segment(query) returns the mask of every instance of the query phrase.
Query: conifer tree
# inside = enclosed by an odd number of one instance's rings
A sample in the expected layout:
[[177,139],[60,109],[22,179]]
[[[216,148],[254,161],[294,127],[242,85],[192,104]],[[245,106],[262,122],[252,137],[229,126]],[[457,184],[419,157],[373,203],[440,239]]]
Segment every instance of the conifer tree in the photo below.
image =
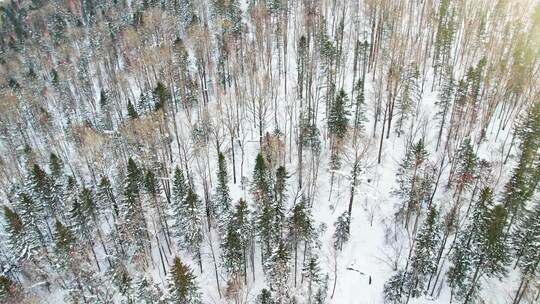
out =
[[50,175],[49,175],[51,190],[51,197],[52,203],[60,215],[65,218],[64,215],[64,211],[65,207],[64,202],[64,185],[65,181],[64,177],[63,164],[61,160],[53,153],[51,153],[49,159],[49,167]]
[[514,303],[519,303],[521,299],[529,287],[531,281],[538,272],[540,260],[540,221],[538,220],[540,217],[540,204],[537,200],[531,209],[525,211],[525,215],[519,219],[513,231],[511,241],[512,247],[516,260],[516,264],[519,268],[521,273],[521,281],[514,297]]
[[23,229],[26,242],[27,247],[28,245],[28,250],[35,250],[41,246],[45,248],[45,238],[43,233],[44,219],[43,213],[39,205],[35,204],[31,197],[25,193],[20,194],[19,211],[19,215],[22,220],[24,229]]
[[134,288],[133,303],[150,304],[159,304],[164,303],[160,289],[152,283],[152,280],[148,278],[144,275],[139,275],[134,281]]
[[417,217],[421,208],[429,199],[431,193],[432,177],[432,172],[428,162],[428,154],[424,146],[423,140],[419,140],[406,154],[405,158],[399,167],[396,175],[398,186],[392,193],[403,200],[403,205],[399,207],[397,215],[404,220],[404,226],[407,228],[409,224],[411,214],[416,213]]
[[261,153],[260,152],[257,156],[251,184],[251,192],[254,198],[255,204],[255,214],[257,229],[261,244],[261,254],[264,260],[268,259],[273,247],[273,242],[276,234],[274,229],[275,219],[274,209],[272,197],[272,193],[270,175],[266,164]]
[[306,201],[305,197],[302,197],[301,201],[293,207],[291,213],[290,217],[288,221],[289,229],[289,233],[288,240],[292,243],[291,245],[294,251],[294,281],[296,286],[296,279],[298,259],[298,247],[301,241],[305,244],[310,243],[314,235],[314,231],[313,222],[310,211],[306,205]]
[[252,227],[250,217],[250,213],[246,202],[241,198],[235,206],[232,214],[227,223],[226,234],[221,245],[223,252],[224,267],[229,275],[237,279],[239,273],[243,274],[245,282],[247,283],[247,265],[248,249],[250,245],[252,232]]
[[469,220],[469,224],[460,234],[452,257],[453,265],[450,269],[448,275],[449,284],[452,289],[452,293],[458,300],[466,302],[473,301],[478,297],[478,292],[480,288],[480,279],[482,276],[493,277],[501,277],[505,275],[506,271],[505,267],[508,262],[508,248],[504,242],[505,238],[504,230],[506,223],[506,213],[503,206],[499,205],[493,206],[492,190],[488,188],[484,188]]
[[303,268],[303,275],[306,279],[308,283],[308,303],[311,303],[312,299],[312,292],[313,294],[314,285],[319,283],[321,278],[320,277],[320,269],[318,259],[316,255],[312,255],[305,264]]
[[286,201],[288,197],[287,192],[287,180],[289,177],[287,170],[284,166],[279,166],[276,170],[275,176],[274,191],[274,212],[275,222],[274,226],[277,232],[277,237],[281,239],[283,235],[283,231],[286,220],[285,209]]
[[140,197],[140,191],[142,186],[143,178],[142,173],[132,158],[128,159],[126,176],[124,182],[124,187],[122,203],[123,232],[128,234],[128,238],[132,240],[132,244],[136,255],[142,254],[148,244],[149,238],[145,216]]
[[441,228],[438,216],[438,213],[435,207],[431,207],[428,211],[426,218],[416,236],[414,252],[410,262],[410,278],[407,284],[407,297],[411,297],[415,298],[420,296],[424,292],[426,287],[425,284],[429,277],[436,272],[437,264],[437,254],[441,239]]
[[223,222],[226,218],[230,211],[231,207],[231,200],[229,186],[228,187],[229,177],[227,172],[227,168],[224,155],[219,151],[218,158],[218,164],[217,183],[216,192],[215,190],[214,208],[213,212],[215,217],[219,222]]
[[405,285],[405,275],[403,271],[400,270],[396,272],[385,282],[383,291],[385,303],[392,304],[402,303],[405,296],[405,292],[402,287]]
[[274,304],[276,303],[272,297],[271,293],[268,289],[264,288],[263,288],[260,293],[257,297],[255,301],[256,304]]
[[35,210],[39,216],[35,220],[41,221],[46,227],[50,239],[52,239],[52,230],[49,222],[55,217],[58,207],[56,206],[51,193],[51,183],[49,177],[45,171],[44,172],[38,164],[34,164],[28,178],[28,183],[26,186],[26,190],[35,204]]
[[355,102],[355,108],[354,119],[353,124],[356,131],[361,133],[365,132],[365,123],[368,121],[366,117],[366,109],[365,100],[364,87],[364,83],[362,79],[360,79],[355,86],[356,93]]
[[456,188],[457,197],[459,201],[459,199],[463,190],[469,188],[472,184],[476,176],[475,172],[479,161],[474,151],[469,138],[466,138],[460,146],[456,154],[456,163],[453,176],[449,180],[450,183],[454,184]]
[[0,300],[5,301],[8,303],[12,301],[17,301],[17,297],[14,297],[16,292],[17,292],[17,287],[15,283],[9,278],[3,275],[0,275]]
[[202,272],[201,248],[200,249],[203,238],[202,223],[202,213],[201,202],[197,195],[192,188],[189,188],[183,202],[183,217],[179,219],[180,223],[182,237],[179,244],[180,248],[187,249],[190,253],[194,255],[198,261]]
[[538,160],[537,154],[540,147],[540,101],[536,101],[528,110],[526,115],[516,130],[516,135],[519,140],[519,158],[517,166],[514,170],[510,179],[505,186],[503,202],[508,212],[509,218],[509,226],[512,226],[516,215],[519,215],[526,203],[532,196],[540,180],[540,163]]
[[160,82],[158,82],[153,92],[155,102],[154,107],[154,111],[159,111],[157,110],[163,109],[168,102],[170,98],[170,93],[169,93],[167,88]]
[[335,249],[341,251],[345,243],[349,240],[350,234],[350,219],[349,215],[347,211],[345,211],[339,216],[334,224],[335,229],[333,236],[334,243],[333,244]]
[[135,119],[139,117],[139,115],[135,108],[129,99],[128,100],[127,109],[128,117],[131,119]]
[[406,72],[405,77],[402,94],[398,100],[397,107],[398,113],[399,115],[396,124],[395,128],[397,133],[399,137],[403,131],[403,127],[406,121],[412,114],[421,98],[420,77],[420,73],[417,65],[413,65],[408,67]]
[[290,269],[289,256],[286,246],[283,242],[280,242],[275,249],[273,249],[271,254],[267,261],[266,267],[268,270],[268,281],[271,289],[275,294],[275,299],[276,303],[284,303],[288,297],[289,290],[288,289],[288,282]]
[[99,183],[96,197],[97,199],[99,209],[103,211],[111,211],[115,219],[119,217],[119,208],[115,198],[113,189],[109,179],[107,176],[102,176]]
[[169,273],[168,286],[169,295],[167,300],[171,303],[184,304],[197,304],[202,303],[198,285],[196,281],[196,278],[189,266],[185,265],[180,259],[179,257],[175,257]]
[[344,139],[346,135],[349,124],[349,120],[348,117],[349,113],[345,105],[349,102],[345,92],[342,88],[338,93],[335,99],[330,108],[330,111],[328,117],[328,129],[330,134],[335,137],[340,141]]
[[8,235],[8,245],[10,253],[13,255],[15,260],[17,261],[26,248],[26,244],[23,221],[17,212],[13,210],[6,206],[3,207],[4,211],[5,229]]

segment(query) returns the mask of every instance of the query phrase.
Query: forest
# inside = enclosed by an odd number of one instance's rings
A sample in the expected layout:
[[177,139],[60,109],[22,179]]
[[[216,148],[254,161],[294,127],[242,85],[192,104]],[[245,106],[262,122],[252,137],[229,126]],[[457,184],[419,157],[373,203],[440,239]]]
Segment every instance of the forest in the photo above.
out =
[[425,304],[432,303],[479,304],[540,304],[540,15],[540,0],[0,0],[0,303],[147,304]]

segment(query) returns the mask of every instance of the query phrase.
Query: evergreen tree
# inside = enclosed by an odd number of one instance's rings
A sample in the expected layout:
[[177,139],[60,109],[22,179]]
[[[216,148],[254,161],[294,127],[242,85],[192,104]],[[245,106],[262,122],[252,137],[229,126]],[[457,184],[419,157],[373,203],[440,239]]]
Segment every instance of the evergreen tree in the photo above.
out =
[[257,297],[255,301],[256,304],[274,304],[276,303],[272,297],[271,293],[268,289],[264,288],[261,291],[261,292]]
[[504,242],[505,238],[504,230],[506,223],[506,213],[503,206],[499,205],[493,206],[492,193],[489,188],[484,188],[476,205],[468,225],[458,236],[458,240],[452,257],[453,265],[450,269],[448,274],[449,284],[453,292],[458,300],[466,302],[475,300],[478,296],[478,292],[480,289],[480,278],[484,275],[488,277],[501,277],[507,273],[505,267],[508,262],[507,246]]
[[227,214],[229,214],[231,207],[231,200],[229,186],[228,187],[229,178],[227,172],[227,168],[224,155],[219,151],[218,158],[217,188],[216,186],[214,209],[213,211],[215,218],[222,222],[226,219]]
[[407,68],[405,75],[403,89],[400,98],[398,99],[397,108],[399,116],[398,117],[395,128],[397,133],[399,137],[403,131],[403,127],[407,119],[412,115],[418,104],[421,99],[420,77],[420,73],[417,65],[414,64]]
[[274,230],[275,218],[271,186],[270,175],[266,164],[261,153],[259,153],[256,159],[251,186],[251,190],[256,206],[256,213],[255,215],[257,228],[262,248],[261,252],[263,260],[268,259],[273,247],[273,242],[277,232]]
[[141,255],[147,246],[147,242],[149,238],[145,216],[140,197],[140,192],[143,180],[143,175],[132,158],[128,159],[126,176],[124,182],[124,187],[122,203],[122,216],[123,222],[122,231],[128,239],[132,240],[131,245],[133,245],[134,253],[137,255]]
[[177,205],[181,205],[183,201],[186,194],[187,194],[188,186],[186,179],[180,167],[176,166],[174,173],[172,189],[173,195],[173,202]]
[[505,186],[504,197],[503,201],[509,215],[509,226],[512,226],[516,215],[519,215],[526,203],[532,196],[540,180],[540,163],[537,156],[540,145],[540,101],[536,101],[529,109],[526,115],[516,130],[516,135],[519,140],[519,151],[520,151],[518,163],[509,181]]
[[162,300],[162,295],[159,287],[151,283],[153,282],[144,275],[140,275],[135,279],[134,284],[134,288],[133,303],[148,304],[156,304],[165,303]]
[[223,258],[223,265],[230,277],[234,280],[238,280],[238,275],[244,271],[244,260],[242,238],[240,232],[237,228],[235,223],[232,220],[226,228],[225,236],[224,236],[222,244]]
[[308,283],[308,303],[311,303],[313,290],[315,284],[318,284],[320,281],[320,269],[318,259],[316,255],[312,255],[308,260],[304,266],[303,269],[303,275],[306,279]]
[[163,109],[168,102],[170,98],[170,93],[169,93],[167,88],[160,82],[158,82],[153,92],[155,102],[154,107],[154,111],[159,111],[157,110]]
[[278,303],[284,303],[288,297],[288,283],[290,268],[289,258],[289,254],[285,245],[282,241],[277,246],[272,252],[269,258],[268,258],[266,267],[268,270],[268,276],[267,278],[271,289],[275,294],[275,301]]
[[405,291],[402,289],[405,284],[405,276],[404,272],[400,270],[396,272],[390,277],[388,281],[385,282],[383,291],[385,303],[394,303],[392,304],[402,303],[405,296]]
[[23,253],[26,248],[26,243],[24,231],[24,225],[22,220],[18,213],[6,206],[4,206],[5,231],[7,232],[8,236],[8,245],[10,253],[14,256],[16,261],[20,259]]
[[128,100],[127,108],[128,116],[131,119],[135,119],[139,117],[139,115],[135,108],[129,99]]
[[330,111],[328,117],[328,129],[330,134],[336,137],[340,142],[345,138],[349,124],[349,120],[348,117],[349,113],[346,108],[346,104],[348,103],[348,99],[345,92],[342,88],[337,95],[335,99],[330,108]]
[[36,204],[36,211],[38,211],[42,218],[36,218],[36,220],[41,220],[47,227],[47,232],[52,239],[52,233],[48,222],[54,218],[58,210],[52,195],[52,188],[50,179],[46,172],[42,170],[40,166],[34,163],[28,178],[28,183],[26,186],[26,190]]
[[118,219],[119,215],[119,208],[115,198],[113,189],[109,179],[107,176],[102,176],[99,183],[97,193],[97,199],[99,208],[104,211],[108,210],[112,211],[113,216]]
[[519,219],[513,231],[511,241],[512,247],[516,260],[516,264],[520,268],[522,279],[515,297],[514,296],[514,301],[519,303],[519,300],[527,290],[530,282],[538,272],[540,260],[540,204],[537,200],[532,209],[524,211],[525,215]]
[[366,109],[364,89],[364,83],[362,79],[360,79],[355,86],[356,94],[355,102],[355,106],[354,121],[353,120],[355,130],[361,133],[365,132],[365,125],[368,121],[366,117]]
[[51,172],[49,176],[51,189],[51,199],[53,205],[60,214],[64,217],[64,212],[65,208],[64,201],[65,194],[64,193],[64,183],[65,185],[63,162],[52,152],[49,159],[49,171]]
[[456,186],[456,191],[458,194],[458,200],[464,188],[469,188],[472,184],[476,177],[475,172],[479,161],[474,151],[469,138],[466,138],[460,146],[456,154],[456,165],[455,172],[450,181],[452,183]]
[[43,213],[39,205],[35,204],[31,197],[24,193],[20,194],[19,210],[19,214],[23,224],[23,229],[27,247],[28,245],[28,250],[35,250],[41,246],[45,247],[45,239],[43,233]]
[[347,211],[345,211],[339,216],[334,224],[335,230],[333,236],[334,243],[334,248],[341,251],[344,244],[349,240],[350,234],[350,219],[349,215]]
[[55,228],[55,243],[56,265],[62,269],[65,269],[69,265],[72,252],[75,248],[75,242],[76,240],[72,232],[59,221],[56,221]]
[[187,304],[197,304],[202,303],[198,285],[197,286],[196,278],[191,269],[181,261],[179,257],[174,257],[173,264],[170,270],[168,288],[169,295],[168,299],[170,303]]
[[433,174],[428,161],[428,154],[424,146],[423,140],[419,140],[412,148],[407,151],[405,158],[398,168],[397,177],[398,187],[391,192],[404,201],[397,211],[397,216],[404,219],[405,227],[408,227],[411,214],[419,212],[423,204],[427,203],[430,197]]
[[202,216],[201,201],[193,190],[194,189],[189,188],[183,202],[183,218],[178,219],[180,224],[182,237],[179,244],[180,248],[187,249],[190,253],[194,254],[199,263],[202,272],[202,264],[200,248],[203,239],[202,222]]
[[274,226],[276,231],[277,237],[281,239],[283,235],[284,226],[286,222],[285,207],[286,201],[288,197],[287,194],[287,180],[289,176],[287,171],[284,166],[279,166],[276,170],[274,188],[274,212],[275,222]]
[[302,242],[307,245],[313,238],[315,229],[313,225],[313,220],[312,220],[310,211],[306,205],[306,201],[305,197],[302,197],[301,201],[292,208],[291,214],[289,220],[288,219],[289,233],[288,239],[291,243],[291,246],[294,251],[294,281],[296,285],[296,278],[298,258],[298,247],[301,241]]
[[441,240],[441,227],[438,216],[437,210],[432,206],[428,211],[426,218],[416,236],[414,252],[410,262],[410,279],[407,286],[408,292],[408,296],[418,297],[424,292],[426,287],[425,284],[429,277],[435,274],[437,267],[437,255]]
[[326,303],[327,294],[328,290],[328,274],[326,274],[321,280],[319,284],[319,286],[316,293],[314,297],[314,303],[317,304],[322,304]]
[[22,299],[18,299],[17,295],[18,291],[17,285],[9,278],[3,275],[0,275],[0,300],[5,301],[7,302],[5,303],[14,303]]

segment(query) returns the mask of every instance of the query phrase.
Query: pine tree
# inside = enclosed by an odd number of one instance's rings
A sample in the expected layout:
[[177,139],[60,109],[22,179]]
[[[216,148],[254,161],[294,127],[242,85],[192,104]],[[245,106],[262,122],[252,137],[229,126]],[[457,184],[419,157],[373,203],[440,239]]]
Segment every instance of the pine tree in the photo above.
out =
[[236,278],[239,273],[242,273],[246,282],[247,278],[247,263],[248,251],[251,241],[251,237],[253,233],[250,217],[250,213],[246,202],[242,198],[235,206],[232,214],[227,223],[226,234],[221,245],[223,252],[223,260],[224,266],[228,274]]
[[260,293],[257,297],[255,301],[256,304],[274,304],[276,303],[272,297],[271,293],[268,289],[264,288],[263,288]]
[[46,226],[50,238],[52,238],[52,234],[49,223],[55,216],[58,210],[58,208],[53,200],[51,182],[46,172],[42,170],[40,166],[36,164],[34,164],[29,175],[26,187],[27,192],[36,204],[36,212],[37,210],[42,217],[37,220],[41,220]]
[[218,158],[217,188],[216,186],[214,202],[214,208],[213,212],[216,219],[218,219],[218,222],[224,222],[231,209],[231,200],[229,186],[228,187],[229,178],[227,172],[227,168],[224,155],[219,151]]
[[348,102],[347,96],[344,90],[342,88],[337,95],[335,99],[330,108],[330,111],[328,117],[328,129],[330,134],[336,137],[340,142],[345,138],[349,125],[349,121],[348,117],[349,113],[345,107]]
[[174,257],[173,264],[170,270],[168,288],[169,295],[168,299],[170,303],[187,304],[197,304],[202,303],[198,285],[197,286],[196,278],[191,269],[181,261],[179,257]]
[[424,292],[426,287],[425,284],[429,277],[435,274],[437,267],[437,254],[441,241],[441,227],[438,216],[438,213],[435,207],[431,207],[428,211],[426,218],[416,236],[416,240],[413,255],[410,262],[410,281],[408,285],[408,295],[414,298],[418,297]]
[[241,240],[242,237],[239,230],[237,228],[235,223],[231,221],[226,228],[225,236],[223,237],[223,241],[221,245],[223,254],[223,265],[225,269],[234,282],[235,281],[238,280],[239,274],[244,271],[244,257],[243,252],[244,248]]
[[23,254],[26,249],[26,243],[24,231],[24,225],[22,220],[18,213],[6,206],[4,206],[5,231],[7,232],[8,236],[8,244],[9,250],[16,262],[21,258],[21,254]]
[[0,275],[0,300],[8,302],[14,303],[18,300],[16,296],[17,290],[17,285],[9,278],[3,275]]
[[397,177],[398,187],[391,192],[402,200],[404,204],[400,206],[397,213],[398,216],[404,219],[404,224],[407,229],[409,223],[411,214],[416,213],[417,215],[423,204],[428,202],[431,192],[431,187],[433,175],[428,160],[428,154],[424,146],[423,140],[419,140],[406,154],[405,158],[398,168]]
[[306,279],[308,283],[308,303],[311,303],[313,290],[315,284],[318,284],[320,281],[320,269],[318,259],[316,255],[312,255],[308,260],[304,266],[303,269],[303,275]]
[[421,99],[421,90],[419,82],[420,80],[420,73],[416,64],[415,64],[407,68],[402,93],[399,99],[398,98],[397,108],[399,116],[398,117],[395,128],[397,133],[399,137],[403,131],[403,127],[406,121],[413,113],[418,104]]
[[347,211],[345,211],[339,216],[334,224],[335,230],[333,236],[334,243],[333,244],[335,249],[341,251],[345,243],[349,240],[350,234],[350,219],[349,215]]
[[125,176],[122,204],[121,208],[122,212],[123,225],[121,229],[128,239],[132,240],[131,244],[133,247],[135,255],[141,255],[147,246],[147,241],[149,241],[149,236],[147,228],[147,225],[140,197],[140,192],[143,180],[143,175],[133,159],[129,158],[128,160],[126,178]]
[[264,261],[268,258],[272,250],[274,238],[276,235],[276,231],[274,230],[275,218],[271,186],[270,175],[266,164],[261,153],[260,152],[257,156],[251,184],[251,192],[254,198],[256,209],[255,214],[257,229],[262,248],[261,253]]
[[56,221],[55,226],[55,245],[56,265],[62,269],[69,267],[70,261],[70,256],[75,248],[75,242],[76,240],[72,232],[59,221]]
[[283,235],[284,226],[286,222],[285,207],[286,201],[288,197],[287,194],[287,180],[289,176],[287,171],[284,166],[279,166],[276,170],[274,188],[274,212],[275,222],[274,226],[277,233],[276,232],[277,237],[281,239]]
[[134,288],[133,303],[150,304],[157,304],[164,303],[161,298],[162,298],[161,292],[158,286],[154,285],[151,280],[144,275],[140,275],[135,279],[134,284]]
[[182,236],[179,244],[180,248],[186,249],[195,256],[199,263],[202,272],[202,264],[200,248],[203,239],[202,222],[202,216],[201,201],[193,190],[194,189],[189,188],[183,202],[183,208],[184,212],[183,217],[179,219],[179,222],[181,229]]
[[458,194],[458,199],[459,199],[463,190],[469,188],[472,184],[476,177],[475,172],[479,161],[474,151],[469,138],[466,138],[460,146],[456,154],[456,165],[455,172],[452,177],[449,181],[456,186],[456,191]]
[[288,221],[289,230],[289,234],[288,239],[292,244],[291,244],[294,251],[294,281],[296,286],[296,280],[298,257],[298,247],[301,241],[305,244],[309,243],[313,238],[315,229],[313,225],[313,220],[312,220],[310,211],[306,205],[306,201],[305,197],[302,197],[301,201],[293,207],[291,213],[290,217]]
[[181,205],[187,192],[188,187],[186,179],[180,167],[178,165],[175,169],[174,173],[172,190],[173,194],[173,202],[177,205]]
[[49,159],[49,171],[51,172],[49,176],[51,189],[51,198],[53,206],[55,206],[57,212],[61,214],[65,219],[64,212],[65,208],[64,199],[65,196],[64,191],[64,183],[65,185],[63,162],[52,152]]
[[113,189],[109,179],[107,176],[102,176],[99,183],[97,192],[97,196],[98,206],[102,211],[106,211],[110,210],[115,218],[119,218],[119,208],[115,198]]
[[360,79],[355,86],[356,94],[355,102],[355,106],[354,121],[353,120],[355,131],[362,133],[366,131],[365,124],[368,121],[366,117],[366,109],[364,89],[364,83],[362,79]]
[[271,289],[275,294],[276,303],[284,303],[288,297],[288,282],[290,269],[289,256],[286,246],[282,241],[277,246],[272,252],[266,263],[267,263],[266,267],[268,270],[268,274],[267,278]]
[[317,304],[322,304],[326,303],[326,301],[328,290],[328,282],[329,278],[327,273],[320,281],[319,286],[316,293],[314,297],[314,303]]
[[43,213],[39,205],[35,204],[31,197],[25,193],[20,194],[19,210],[19,214],[23,224],[23,229],[26,242],[26,246],[28,246],[28,250],[32,251],[35,250],[41,246],[45,248],[45,240],[43,232],[43,225],[44,219]]
[[387,303],[394,303],[392,304],[402,303],[405,296],[405,291],[402,289],[405,284],[405,276],[404,272],[400,270],[396,272],[385,282],[383,291],[384,297],[384,302]]
[[449,112],[452,105],[452,100],[454,93],[455,87],[453,75],[451,70],[446,71],[445,80],[440,94],[439,99],[436,103],[438,110],[436,115],[439,121],[439,129],[437,141],[436,149],[438,149],[441,142],[442,134],[447,121]]
[[168,102],[170,98],[170,93],[169,93],[167,88],[160,82],[158,82],[153,92],[155,102],[154,107],[154,111],[159,111],[157,110],[163,109]]
[[525,215],[519,219],[513,231],[511,241],[512,247],[516,260],[516,264],[519,268],[521,272],[521,282],[514,298],[514,303],[519,303],[519,301],[528,289],[530,281],[538,271],[538,267],[540,262],[540,221],[538,220],[540,217],[540,204],[537,200],[532,209],[524,211]]
[[127,108],[128,116],[131,119],[135,119],[139,117],[139,115],[136,110],[135,108],[129,99],[128,100]]
[[452,289],[452,295],[455,295],[458,300],[466,302],[475,300],[478,296],[478,292],[480,288],[480,278],[484,275],[488,277],[501,277],[505,275],[506,271],[505,267],[508,262],[508,250],[506,244],[504,243],[505,237],[504,229],[506,224],[506,212],[503,206],[499,205],[493,206],[492,191],[488,188],[484,188],[481,193],[478,201],[475,205],[467,227],[458,236],[458,240],[452,257],[453,265],[450,269],[448,274],[449,284]]
[[526,115],[516,130],[516,135],[520,141],[519,146],[520,151],[518,164],[508,182],[505,186],[504,197],[504,204],[508,211],[509,217],[509,226],[512,226],[516,216],[519,216],[521,211],[534,192],[540,180],[540,163],[537,159],[537,152],[540,147],[540,101],[536,101],[529,109]]

